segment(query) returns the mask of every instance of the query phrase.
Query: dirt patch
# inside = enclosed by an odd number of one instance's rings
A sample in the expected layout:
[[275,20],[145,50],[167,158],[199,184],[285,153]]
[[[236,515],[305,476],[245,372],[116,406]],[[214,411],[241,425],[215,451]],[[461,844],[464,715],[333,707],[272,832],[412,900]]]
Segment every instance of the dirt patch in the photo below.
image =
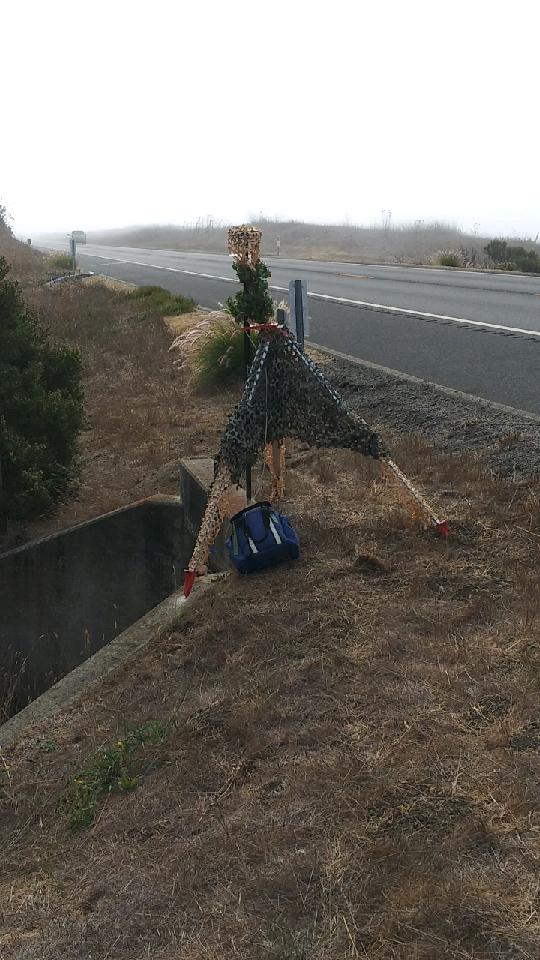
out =
[[[345,957],[402,960],[536,958],[539,949],[538,892],[540,761],[537,725],[540,605],[537,588],[540,510],[524,487],[480,473],[478,467],[402,440],[395,451],[399,461],[414,476],[422,453],[424,489],[438,506],[442,478],[452,477],[451,538],[445,543],[413,525],[375,463],[346,452],[315,452],[298,445],[290,451],[286,510],[301,533],[301,561],[251,578],[232,575],[205,595],[181,623],[87,698],[33,730],[0,758],[0,892],[3,914],[0,952],[6,960],[38,960],[149,956],[171,960],[221,960],[224,956],[271,960],[341,960]],[[141,747],[127,776],[131,787],[101,794],[92,826],[75,832],[69,826],[71,790],[104,750],[121,749],[131,726],[165,723],[168,734]],[[260,494],[267,492],[267,476],[256,474]]]

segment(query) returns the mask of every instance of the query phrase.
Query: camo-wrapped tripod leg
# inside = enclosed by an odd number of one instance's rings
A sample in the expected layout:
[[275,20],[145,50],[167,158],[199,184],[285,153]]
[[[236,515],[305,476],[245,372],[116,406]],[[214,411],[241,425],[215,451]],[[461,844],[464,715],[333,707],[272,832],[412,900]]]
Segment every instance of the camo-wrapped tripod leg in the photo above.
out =
[[449,534],[448,521],[437,516],[429,503],[420,493],[412,483],[403,473],[392,459],[388,456],[381,459],[383,468],[389,477],[398,481],[399,487],[412,514],[419,521],[427,525],[429,524],[434,528],[436,533],[443,538],[447,538]]
[[271,495],[270,499],[279,501],[283,499],[285,495],[285,485],[284,481],[285,467],[285,444],[283,440],[275,440],[265,446],[265,462],[270,472],[272,483]]
[[233,484],[228,467],[220,461],[210,490],[207,505],[191,559],[185,572],[184,585],[184,597],[189,596],[196,576],[204,575],[207,571],[208,558],[210,549],[218,534],[224,519],[223,498],[225,491]]

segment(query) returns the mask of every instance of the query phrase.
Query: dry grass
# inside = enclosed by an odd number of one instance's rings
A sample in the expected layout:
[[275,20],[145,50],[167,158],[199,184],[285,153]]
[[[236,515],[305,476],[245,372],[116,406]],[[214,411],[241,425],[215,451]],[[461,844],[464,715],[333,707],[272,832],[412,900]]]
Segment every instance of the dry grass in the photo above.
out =
[[106,288],[119,293],[123,293],[135,290],[136,289],[136,285],[127,281],[104,275],[96,274],[95,276],[87,277],[82,280],[83,285],[90,286],[90,287],[95,286],[106,287]]
[[[450,514],[452,537],[446,544],[412,526],[393,488],[381,479],[377,465],[348,453],[321,453],[296,446],[289,453],[289,510],[302,538],[302,559],[297,564],[245,579],[234,575],[199,600],[182,622],[85,700],[35,730],[3,756],[0,842],[4,851],[0,883],[3,923],[0,951],[3,960],[106,958],[325,960],[364,958],[371,960],[532,960],[539,955],[540,728],[538,724],[540,495],[537,486],[509,484],[484,475],[476,461],[437,455],[420,441],[401,440],[395,457],[412,476],[421,472],[428,493]],[[168,737],[144,750],[136,791],[105,795],[93,828],[71,833],[62,799],[100,746],[113,744],[129,724],[173,720]]]
[[45,269],[43,255],[32,247],[17,241],[0,220],[0,257],[4,257],[10,265],[10,278],[18,281],[26,288],[33,286],[43,278]]

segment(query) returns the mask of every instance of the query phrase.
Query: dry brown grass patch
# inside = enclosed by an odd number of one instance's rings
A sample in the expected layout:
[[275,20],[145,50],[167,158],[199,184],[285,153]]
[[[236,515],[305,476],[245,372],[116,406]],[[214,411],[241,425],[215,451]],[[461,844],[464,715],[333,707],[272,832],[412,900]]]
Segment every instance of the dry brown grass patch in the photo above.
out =
[[[301,561],[247,579],[232,575],[199,600],[176,627],[61,715],[42,723],[0,756],[0,957],[4,960],[65,960],[154,957],[158,960],[345,960],[535,960],[539,953],[540,741],[537,707],[540,677],[538,575],[540,543],[540,489],[537,483],[510,483],[486,474],[476,458],[442,456],[418,439],[393,437],[396,459],[450,522],[451,538],[444,543],[412,523],[395,487],[373,462],[344,451],[317,451],[288,443],[287,511],[301,535]],[[36,292],[36,305],[57,336],[78,343],[83,351],[89,423],[81,444],[83,482],[78,501],[61,510],[57,523],[69,523],[157,490],[176,490],[176,464],[179,453],[206,453],[215,448],[235,394],[192,397],[186,376],[171,367],[170,330],[160,321],[140,321],[113,291],[97,286]],[[145,746],[136,791],[101,796],[94,826],[73,834],[64,801],[74,780],[101,748],[117,743],[129,727],[153,720],[169,724],[164,741]],[[268,495],[267,475],[254,470],[257,495]]]
[[[5,958],[97,957],[121,956],[219,960],[224,956],[281,960],[341,960],[345,957],[402,960],[536,958],[539,946],[538,897],[540,758],[536,710],[540,665],[538,642],[539,611],[532,592],[538,558],[526,529],[520,530],[507,514],[535,510],[531,492],[507,482],[493,498],[489,476],[476,486],[460,476],[461,459],[452,477],[451,539],[445,544],[425,531],[398,527],[376,465],[347,453],[314,452],[293,444],[289,450],[290,512],[302,538],[302,561],[261,575],[223,581],[146,655],[60,717],[44,724],[4,757],[11,774],[2,802]],[[73,835],[58,811],[58,797],[100,744],[112,743],[128,725],[153,719],[174,721],[168,738],[148,751],[146,769],[136,792],[106,799],[90,832]],[[399,459],[410,469],[418,460],[418,444],[402,441]],[[429,454],[434,471],[451,471],[450,461]],[[437,502],[439,484],[427,479],[426,492]],[[52,741],[56,748],[47,752],[38,745]],[[255,477],[264,493],[266,478]]]

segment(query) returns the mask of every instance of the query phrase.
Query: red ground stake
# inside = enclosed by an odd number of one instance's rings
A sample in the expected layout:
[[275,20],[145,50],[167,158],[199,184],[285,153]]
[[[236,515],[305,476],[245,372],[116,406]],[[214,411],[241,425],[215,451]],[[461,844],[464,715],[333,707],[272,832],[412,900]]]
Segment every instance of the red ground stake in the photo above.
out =
[[196,576],[196,571],[184,570],[184,576],[183,593],[185,598],[189,597],[190,594],[193,587]]
[[448,538],[449,534],[448,520],[439,520],[434,523],[435,528],[437,535],[438,535],[444,538]]

